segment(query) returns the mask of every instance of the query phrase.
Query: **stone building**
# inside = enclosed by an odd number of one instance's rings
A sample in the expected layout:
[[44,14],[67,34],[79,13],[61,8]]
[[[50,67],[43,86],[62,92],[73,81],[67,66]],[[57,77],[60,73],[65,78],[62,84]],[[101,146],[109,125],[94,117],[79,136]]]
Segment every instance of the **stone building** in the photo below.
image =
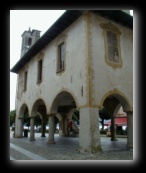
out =
[[44,136],[46,119],[49,119],[49,126],[48,143],[55,143],[54,136],[54,118],[57,117],[60,126],[59,131],[60,136],[66,136],[67,132],[68,123],[72,118],[74,111],[78,108],[80,117],[79,144],[80,150],[91,152],[97,152],[102,150],[99,127],[99,110],[104,106],[111,116],[111,127],[112,133],[111,140],[115,140],[115,123],[114,118],[122,105],[124,111],[127,115],[127,126],[128,130],[127,139],[127,148],[133,148],[133,17],[121,10],[67,10],[45,33],[44,35],[40,37],[40,31],[36,30],[32,30],[25,31],[22,35],[22,43],[21,58],[10,71],[18,75],[17,85],[16,108],[15,131],[15,138],[23,137],[23,119],[25,114],[28,113],[30,120],[30,140],[35,140],[34,124],[36,114],[39,113],[42,120],[42,136]]

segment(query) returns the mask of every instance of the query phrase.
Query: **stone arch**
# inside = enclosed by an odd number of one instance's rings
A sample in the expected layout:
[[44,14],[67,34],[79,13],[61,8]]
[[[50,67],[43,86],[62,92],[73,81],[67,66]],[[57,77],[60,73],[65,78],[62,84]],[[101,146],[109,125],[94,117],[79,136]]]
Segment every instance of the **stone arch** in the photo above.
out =
[[37,99],[34,103],[32,107],[31,114],[30,115],[31,117],[35,117],[37,112],[40,112],[41,115],[41,112],[43,112],[47,114],[47,110],[46,112],[47,108],[46,105],[43,99]]
[[75,108],[77,107],[77,106],[75,98],[72,93],[69,92],[65,90],[64,90],[60,92],[55,96],[55,97],[52,103],[50,111],[50,114],[59,115],[60,115],[60,122],[59,120],[61,130],[60,131],[60,135],[65,136],[63,135],[67,135],[68,125],[69,121],[68,123],[68,115],[70,118],[70,111]]
[[38,112],[39,116],[40,114],[41,122],[42,122],[41,125],[42,126],[41,129],[42,127],[41,133],[41,137],[45,137],[46,127],[47,119],[48,121],[47,110],[46,105],[43,99],[39,98],[40,99],[37,99],[34,103],[32,107],[30,118],[31,118],[30,121],[30,125],[32,130],[30,132],[30,140],[33,141],[35,140],[34,129],[33,131],[35,122],[35,118]]
[[[55,113],[56,115],[58,107],[60,105],[64,106],[62,105],[73,107],[78,107],[78,103],[76,98],[70,91],[64,90],[56,94],[56,96],[55,96],[50,109],[50,113]],[[61,101],[61,100],[63,100],[62,104]]]
[[74,108],[72,108],[69,112],[67,116],[67,119],[70,119],[68,120],[72,119],[72,116],[74,112],[76,109]]
[[100,103],[100,107],[103,106],[105,107],[110,114],[111,116],[111,139],[112,141],[116,140],[115,124],[114,119],[116,117],[118,109],[119,109],[120,105],[123,107],[123,111],[126,112],[127,116],[127,130],[128,128],[127,135],[127,143],[126,147],[131,148],[133,148],[133,114],[132,103],[130,103],[129,99],[121,92],[117,90],[113,90],[106,93],[102,98]]
[[24,118],[24,115],[26,111],[28,111],[28,115],[30,115],[29,112],[28,106],[24,103],[25,104],[21,104],[23,105],[21,106],[18,114],[18,118]]
[[114,89],[115,90],[109,91],[102,97],[102,98],[100,102],[99,108],[101,108],[104,104],[105,100],[108,98],[112,98],[112,97],[116,98],[119,103],[121,103],[122,106],[124,111],[126,112],[129,111],[133,111],[132,106],[130,103],[129,99],[124,95],[126,94],[124,94],[118,90]]
[[58,113],[54,115],[59,119],[57,120],[62,121],[62,116]]
[[26,103],[23,103],[20,108],[16,117],[15,122],[16,126],[15,124],[15,137],[23,137],[23,133],[24,119],[27,112],[28,112],[28,117],[29,115],[29,111],[28,107]]

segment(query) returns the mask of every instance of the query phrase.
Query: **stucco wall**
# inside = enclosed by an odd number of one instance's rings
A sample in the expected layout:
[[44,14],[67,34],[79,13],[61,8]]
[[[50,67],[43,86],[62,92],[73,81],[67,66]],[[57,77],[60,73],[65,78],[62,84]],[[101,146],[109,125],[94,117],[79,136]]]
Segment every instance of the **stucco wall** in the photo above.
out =
[[100,105],[101,100],[104,95],[113,90],[117,91],[118,92],[119,91],[125,95],[129,101],[132,107],[133,101],[133,31],[125,27],[120,25],[113,22],[111,23],[114,25],[121,31],[120,40],[121,57],[122,61],[122,66],[117,68],[113,68],[113,67],[108,65],[105,60],[105,44],[104,42],[105,40],[103,32],[104,32],[102,27],[99,25],[102,23],[106,23],[110,21],[101,17],[98,17],[93,14],[92,13],[91,22],[91,45],[92,53],[91,57],[93,60],[92,64],[93,72],[93,80],[94,92],[93,96],[94,96],[95,105]]
[[[58,93],[65,90],[71,93],[77,102],[77,106],[84,105],[86,101],[86,97],[81,95],[81,88],[84,84],[85,87],[85,40],[84,19],[85,18],[81,17],[71,26],[67,29],[50,44],[45,47],[41,54],[36,55],[20,72],[20,79],[18,79],[23,81],[23,73],[26,68],[28,72],[27,83],[27,91],[22,93],[18,100],[17,105],[17,109],[18,111],[24,102],[28,106],[29,112],[31,109],[36,100],[40,98],[44,101],[47,106],[47,112],[49,113],[52,103]],[[66,50],[65,71],[60,73],[56,73],[57,57],[57,47],[60,39],[64,38],[65,35]],[[43,56],[42,61],[43,59],[43,71],[42,82],[39,84],[37,84],[37,62],[40,56]]]
[[[130,103],[132,108],[133,100],[133,32],[129,29],[113,22],[111,23],[119,29],[121,33],[120,38],[120,48],[121,52],[122,66],[117,68],[112,68],[114,67],[108,65],[105,60],[105,40],[103,32],[103,28],[99,24],[109,22],[109,20],[95,15],[91,13],[89,21],[85,19],[86,15],[81,17],[69,27],[50,44],[45,47],[41,52],[31,59],[31,61],[20,71],[19,75],[19,96],[16,105],[17,112],[25,102],[30,112],[36,100],[41,99],[45,102],[48,114],[52,104],[54,100],[58,93],[62,91],[68,91],[74,98],[76,102],[77,106],[88,105],[88,89],[92,90],[93,105],[100,106],[101,101],[106,94],[114,90],[121,93],[126,96]],[[63,39],[65,40],[66,50],[65,71],[60,73],[56,73],[57,69],[57,46]],[[42,82],[39,84],[37,84],[37,61],[43,55],[43,71]],[[27,91],[23,92],[20,88],[23,87],[23,76],[24,70],[28,70],[27,87]],[[88,70],[91,69],[91,81],[87,81],[88,75]],[[87,69],[87,58],[90,62],[91,68],[89,66]],[[88,82],[92,82],[91,87],[87,88]],[[83,97],[81,91],[83,85]]]

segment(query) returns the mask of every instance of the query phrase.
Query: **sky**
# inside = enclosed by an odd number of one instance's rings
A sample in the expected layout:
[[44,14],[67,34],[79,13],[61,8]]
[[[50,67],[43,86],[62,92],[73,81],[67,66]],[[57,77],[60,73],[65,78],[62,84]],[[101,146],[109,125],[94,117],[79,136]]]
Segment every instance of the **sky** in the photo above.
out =
[[[29,27],[32,29],[40,30],[41,32],[41,37],[49,28],[65,11],[66,10],[10,10],[10,69],[18,62],[20,58],[21,48],[22,37],[21,36],[24,31],[29,29]],[[16,90],[17,78],[17,74],[15,73],[10,72],[10,111],[15,110],[15,104]],[[133,11],[131,9],[131,15],[133,15]]]

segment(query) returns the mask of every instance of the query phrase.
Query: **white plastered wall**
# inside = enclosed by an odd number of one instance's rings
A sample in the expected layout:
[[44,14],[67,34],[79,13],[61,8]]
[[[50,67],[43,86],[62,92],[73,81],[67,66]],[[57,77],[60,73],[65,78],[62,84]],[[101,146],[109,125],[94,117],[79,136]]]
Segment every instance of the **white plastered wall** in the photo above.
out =
[[[16,105],[16,109],[18,117],[18,112],[21,107],[25,102],[27,106],[30,114],[33,106],[33,105],[37,99],[42,99],[47,107],[47,113],[49,113],[51,105],[58,93],[62,91],[66,91],[70,92],[73,96],[78,106],[86,104],[85,92],[82,97],[81,90],[82,86],[85,87],[85,40],[84,19],[85,18],[81,17],[60,35],[66,35],[65,41],[66,45],[66,49],[65,72],[56,74],[57,56],[57,49],[59,36],[51,43],[44,48],[41,52],[44,54],[42,59],[43,61],[43,69],[42,82],[39,84],[37,84],[37,65],[38,59],[43,55],[38,54],[30,60],[30,62],[19,72],[20,80],[22,81],[19,87],[20,91],[19,100],[17,96]],[[23,76],[26,69],[27,71],[27,91],[23,92]]]
[[127,98],[131,105],[131,109],[132,109],[133,101],[133,31],[121,25],[117,24],[114,22],[111,23],[116,26],[121,31],[120,40],[120,44],[122,63],[122,67],[117,68],[113,68],[113,67],[108,65],[105,61],[105,47],[103,30],[100,25],[102,23],[106,23],[111,22],[107,19],[105,19],[101,17],[98,17],[92,14],[91,26],[92,34],[91,39],[92,37],[92,47],[93,69],[93,84],[95,93],[94,94],[95,105],[100,105],[101,99],[102,101],[103,96],[111,91],[115,91],[123,94]]

